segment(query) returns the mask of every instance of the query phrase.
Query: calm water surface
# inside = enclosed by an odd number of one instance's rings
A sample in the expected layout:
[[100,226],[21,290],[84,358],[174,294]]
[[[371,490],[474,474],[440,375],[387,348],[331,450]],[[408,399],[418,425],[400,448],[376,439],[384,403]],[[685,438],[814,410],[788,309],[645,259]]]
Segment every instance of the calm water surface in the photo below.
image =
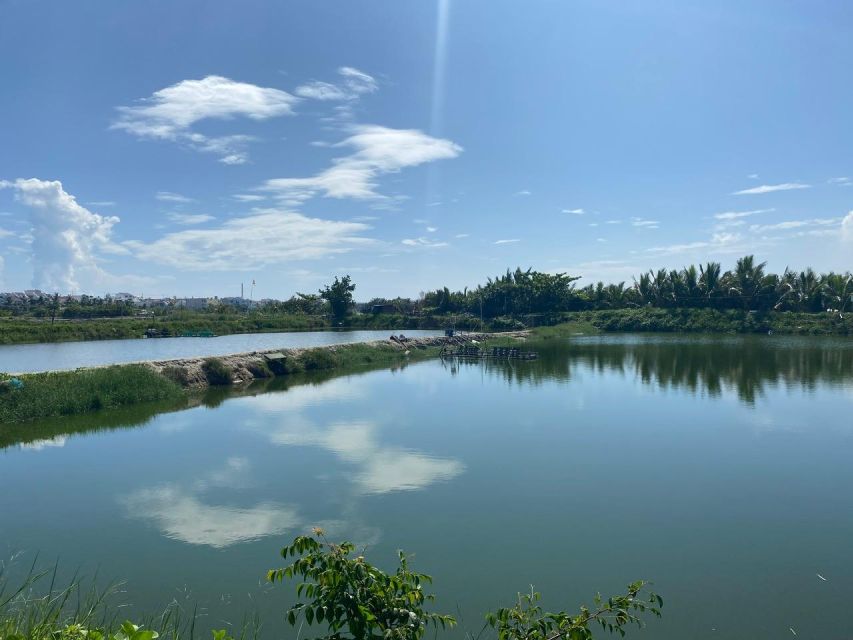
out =
[[[389,335],[400,331],[381,330],[377,331],[343,331],[262,333],[229,335],[210,338],[170,338],[110,340],[17,345],[0,345],[0,370],[18,373],[70,369],[81,367],[149,360],[160,360],[223,355],[281,348],[299,348],[387,339]],[[405,330],[405,335],[411,337],[440,335],[444,332],[434,330]]]
[[269,587],[260,579],[266,569],[279,565],[278,548],[313,525],[323,525],[331,536],[370,545],[369,558],[389,568],[398,547],[416,553],[415,567],[434,575],[439,609],[462,615],[459,633],[480,631],[484,611],[511,602],[516,592],[535,584],[550,608],[574,607],[597,591],[613,593],[635,578],[650,579],[666,599],[665,616],[637,638],[793,638],[848,637],[853,626],[847,614],[853,589],[853,341],[773,338],[673,338],[609,336],[550,342],[537,362],[451,365],[436,361],[283,387],[238,397],[210,394],[201,406],[177,413],[96,415],[17,428],[0,427],[0,539],[9,551],[25,550],[106,576],[127,578],[128,612],[159,609],[173,598],[202,607],[204,628],[238,621],[246,610],[258,610],[268,622],[266,637],[286,636],[277,614],[289,604],[293,585]]

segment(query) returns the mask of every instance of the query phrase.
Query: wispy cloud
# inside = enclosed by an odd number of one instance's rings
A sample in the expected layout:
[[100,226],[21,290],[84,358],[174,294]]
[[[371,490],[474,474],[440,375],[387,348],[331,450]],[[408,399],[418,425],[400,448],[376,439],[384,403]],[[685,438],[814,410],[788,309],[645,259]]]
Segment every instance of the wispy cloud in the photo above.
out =
[[363,223],[338,221],[307,217],[299,213],[274,209],[259,209],[250,215],[231,219],[214,228],[184,230],[168,234],[150,243],[128,241],[124,243],[138,258],[187,270],[241,270],[254,269],[266,265],[322,258],[344,253],[373,244],[373,240],[362,235],[371,227]]
[[207,214],[193,214],[177,212],[172,212],[166,215],[171,222],[181,225],[187,226],[200,224],[216,219],[212,216]]
[[838,186],[842,186],[846,187],[853,186],[853,180],[849,177],[843,176],[841,177],[832,178],[827,181],[829,184],[833,184]]
[[781,191],[804,189],[811,188],[810,184],[796,183],[786,183],[771,185],[763,185],[745,189],[734,192],[732,195],[749,195],[762,194]]
[[461,239],[466,238],[470,236],[470,234],[466,233],[459,233],[461,234],[456,234],[454,237],[458,239]]
[[494,242],[495,245],[501,245],[506,244],[517,243],[521,241],[520,239],[516,238],[512,239],[500,239]]
[[257,194],[236,194],[231,197],[240,202],[257,202],[265,200],[265,196]]
[[749,230],[754,233],[764,233],[770,231],[797,229],[805,227],[818,227],[835,226],[842,223],[842,218],[816,218],[812,219],[794,220],[765,225],[750,225]]
[[644,228],[655,229],[659,228],[660,223],[659,221],[646,219],[639,217],[631,217],[631,225],[635,227]]
[[842,238],[845,242],[853,243],[853,210],[852,210],[843,218],[841,226]]
[[582,208],[576,208],[574,209],[562,209],[561,211],[562,213],[578,215],[583,215],[587,212]]
[[409,247],[432,248],[441,248],[449,246],[449,243],[441,241],[437,241],[424,237],[417,238],[408,238],[401,241],[402,244]]
[[759,214],[776,211],[773,207],[767,209],[763,209],[744,211],[728,211],[714,214],[714,218],[718,220],[725,221],[735,220]]
[[164,191],[160,191],[156,193],[155,198],[160,201],[176,203],[188,203],[196,201],[192,198],[190,198],[176,193]]
[[378,85],[375,78],[366,73],[352,67],[344,67],[338,68],[338,74],[341,79],[336,83],[314,81],[301,85],[295,89],[296,95],[304,98],[322,101],[344,101],[357,99],[362,95],[376,91]]
[[92,201],[86,202],[86,206],[101,207],[110,207],[115,206],[116,203],[113,201]]
[[522,190],[521,190],[514,193],[515,196],[527,196],[532,195],[532,192],[526,189]]
[[462,148],[449,140],[432,137],[418,130],[393,129],[375,125],[360,125],[352,127],[353,135],[333,146],[353,149],[354,153],[334,160],[331,167],[311,177],[303,178],[279,178],[266,181],[259,189],[274,194],[288,205],[297,205],[320,194],[325,197],[342,199],[347,198],[365,200],[389,200],[390,198],[377,192],[377,180],[379,176],[437,160],[455,158],[462,152]]
[[243,117],[258,121],[280,116],[291,115],[298,98],[282,90],[234,81],[228,78],[212,75],[199,80],[185,80],[155,92],[136,105],[118,107],[119,116],[110,128],[125,131],[140,138],[178,142],[200,151],[218,155],[221,162],[228,164],[241,164],[247,160],[245,146],[252,139],[244,135],[209,137],[192,130],[193,125],[205,119],[230,120],[236,117]]

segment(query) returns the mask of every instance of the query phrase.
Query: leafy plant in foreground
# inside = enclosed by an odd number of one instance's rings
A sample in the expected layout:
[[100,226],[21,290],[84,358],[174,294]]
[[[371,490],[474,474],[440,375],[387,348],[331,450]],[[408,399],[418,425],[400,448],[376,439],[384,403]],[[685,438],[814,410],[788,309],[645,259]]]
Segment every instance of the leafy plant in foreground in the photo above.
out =
[[[413,640],[421,638],[429,625],[445,627],[454,626],[457,621],[451,616],[427,612],[423,605],[435,598],[423,592],[422,584],[432,583],[430,576],[412,572],[408,567],[406,554],[399,552],[400,565],[394,574],[389,575],[365,561],[363,556],[350,557],[356,546],[348,542],[336,544],[327,542],[321,529],[314,529],[314,536],[300,536],[280,551],[283,558],[296,558],[289,566],[268,571],[267,578],[273,582],[302,577],[303,581],[296,585],[297,597],[305,596],[308,602],[299,602],[288,610],[286,619],[293,627],[303,618],[309,625],[325,623],[329,632],[318,637],[330,640]],[[593,609],[582,605],[578,614],[544,612],[538,603],[541,595],[533,590],[528,594],[520,594],[515,605],[486,615],[487,624],[497,630],[498,640],[590,640],[596,628],[623,636],[629,626],[643,627],[641,615],[646,613],[660,617],[663,600],[659,595],[646,590],[647,582],[639,581],[628,585],[626,593],[604,599],[599,595],[595,596]]]
[[625,635],[627,626],[635,625],[639,627],[645,626],[640,615],[647,612],[660,618],[663,601],[659,595],[650,592],[640,595],[647,583],[639,581],[628,585],[626,594],[613,596],[606,601],[598,593],[594,599],[594,609],[582,605],[578,614],[572,615],[565,612],[554,613],[544,612],[538,604],[541,596],[531,588],[531,593],[518,595],[517,603],[512,608],[503,608],[486,616],[487,623],[498,631],[498,640],[587,640],[594,637],[593,630],[599,626],[605,631]]
[[306,596],[309,602],[299,602],[287,612],[287,621],[294,626],[301,617],[310,625],[316,622],[327,626],[328,634],[320,637],[339,639],[347,637],[357,640],[379,639],[412,640],[422,638],[428,625],[452,626],[456,623],[454,617],[428,612],[424,606],[426,602],[434,600],[434,596],[424,593],[422,586],[431,583],[431,576],[410,571],[406,554],[399,552],[399,566],[394,574],[389,575],[365,561],[364,556],[351,557],[356,547],[351,543],[332,544],[326,541],[321,529],[315,529],[315,537],[301,536],[280,551],[283,558],[295,557],[291,565],[268,571],[269,581],[281,581],[285,578],[301,577],[304,581],[296,585],[297,596]]

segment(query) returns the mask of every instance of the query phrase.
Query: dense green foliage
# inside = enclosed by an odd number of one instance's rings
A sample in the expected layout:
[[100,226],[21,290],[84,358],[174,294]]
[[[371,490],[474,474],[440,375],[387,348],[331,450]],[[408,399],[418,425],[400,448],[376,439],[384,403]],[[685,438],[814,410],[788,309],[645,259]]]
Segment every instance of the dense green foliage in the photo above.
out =
[[349,313],[353,305],[353,293],[356,287],[352,281],[350,276],[346,275],[341,278],[335,277],[334,281],[319,291],[319,296],[328,302],[333,319],[337,321],[343,320]]
[[553,613],[543,611],[538,604],[541,596],[532,589],[528,594],[519,594],[515,605],[487,615],[487,623],[498,631],[498,640],[591,640],[594,636],[594,630],[598,627],[610,633],[618,632],[623,637],[627,626],[634,625],[641,629],[644,625],[641,615],[645,612],[660,618],[663,599],[653,592],[640,596],[647,583],[639,581],[628,585],[626,593],[613,596],[605,601],[598,593],[594,598],[593,610],[583,604],[578,614],[569,614],[564,611]]
[[425,593],[422,587],[432,582],[430,576],[410,571],[406,554],[399,552],[399,566],[395,573],[390,575],[367,562],[363,556],[351,557],[356,547],[351,543],[331,544],[322,537],[322,530],[314,529],[318,537],[300,536],[280,551],[283,558],[294,557],[293,562],[286,567],[270,570],[267,577],[271,581],[281,581],[285,578],[300,578],[304,581],[297,585],[297,596],[305,596],[309,602],[298,602],[287,612],[287,620],[292,626],[303,619],[311,626],[315,621],[329,630],[318,637],[341,638],[346,634],[356,640],[378,639],[397,640],[415,640],[422,637],[430,625],[452,626],[456,621],[450,616],[433,613],[425,610],[425,604],[434,600],[434,596]]
[[[429,628],[445,628],[455,626],[454,617],[429,611],[426,606],[435,599],[423,589],[432,582],[431,576],[410,570],[407,556],[399,551],[399,565],[394,573],[388,573],[368,563],[351,542],[329,543],[318,528],[312,536],[299,536],[281,550],[282,558],[292,558],[290,565],[267,572],[267,580],[301,579],[295,590],[305,601],[294,604],[285,617],[291,626],[303,623],[322,627],[317,639],[336,640],[420,640]],[[57,587],[57,568],[37,573],[33,567],[17,586],[12,588],[6,564],[0,562],[0,640],[193,640],[198,616],[187,616],[175,600],[158,615],[144,619],[144,624],[121,622],[117,615],[121,605],[115,603],[120,584],[101,590],[94,584],[85,590],[77,578],[65,587]],[[652,593],[644,594],[645,582],[630,584],[625,593],[604,600],[598,595],[592,610],[583,605],[577,615],[543,612],[537,604],[540,594],[520,595],[515,605],[486,615],[487,623],[496,629],[498,640],[591,640],[595,627],[624,635],[628,625],[644,626],[640,614],[659,615],[664,600]],[[237,637],[257,636],[261,622],[255,617],[244,617]],[[212,640],[234,640],[233,631],[212,630]]]
[[[597,282],[577,289],[578,277],[516,269],[475,288],[452,292],[446,287],[423,294],[419,300],[375,298],[366,304],[353,304],[355,285],[349,276],[337,277],[317,295],[299,294],[286,301],[267,301],[254,308],[241,310],[221,304],[202,311],[167,308],[154,310],[154,316],[106,318],[92,311],[89,316],[60,307],[56,323],[48,319],[56,309],[51,297],[0,312],[13,317],[0,318],[0,344],[142,337],[149,328],[161,336],[178,336],[184,333],[209,331],[217,335],[275,331],[293,331],[330,328],[406,330],[444,328],[451,324],[458,329],[499,331],[558,323],[567,313],[624,310],[758,312],[769,318],[775,313],[817,314],[842,319],[853,307],[853,274],[816,274],[811,268],[800,272],[787,270],[781,275],[766,273],[764,263],[756,263],[754,256],[745,256],[728,272],[715,262],[673,270],[661,269],[638,275],[633,284]],[[739,322],[736,315],[720,316],[686,313],[652,314],[646,317],[627,314],[625,323],[607,321],[606,330],[716,331],[716,325],[724,325],[723,331],[753,331],[753,322]],[[128,304],[87,298],[86,309],[119,309],[124,316]],[[824,327],[812,332],[834,332],[824,320],[816,321]],[[100,318],[88,320],[62,319],[83,317]],[[789,326],[780,331],[801,331]],[[815,326],[815,321],[796,322]]]
[[576,278],[561,274],[552,275],[528,270],[515,269],[474,289],[452,292],[445,288],[424,295],[424,310],[442,313],[463,313],[490,318],[505,315],[515,316],[570,311],[651,307],[669,309],[680,308],[736,309],[758,311],[795,311],[812,313],[831,309],[843,312],[853,307],[853,274],[816,274],[811,268],[801,272],[787,270],[781,275],[766,273],[765,263],[757,263],[752,255],[738,259],[733,270],[723,272],[720,263],[710,262],[698,267],[691,265],[679,270],[660,269],[639,275],[632,286],[626,286],[625,282],[610,284],[599,282],[579,289],[575,288]]
[[11,389],[0,385],[0,424],[56,416],[64,416],[102,409],[112,409],[146,402],[176,400],[183,398],[185,394],[178,384],[141,365],[125,365],[102,368],[35,374],[20,376],[24,386],[20,389]]
[[[291,607],[285,616],[292,627],[304,621],[310,626],[315,623],[325,629],[316,638],[330,640],[419,640],[431,626],[445,628],[457,622],[452,616],[428,611],[426,605],[434,601],[434,595],[426,594],[423,587],[432,583],[432,577],[410,570],[406,553],[398,552],[399,566],[392,575],[367,562],[350,542],[329,543],[320,529],[314,529],[314,536],[300,536],[281,550],[282,558],[294,560],[284,567],[270,570],[267,577],[272,582],[294,579],[300,580],[296,588],[297,596],[306,598]],[[640,614],[647,613],[658,616],[664,600],[654,593],[641,594],[647,584],[641,581],[629,585],[625,594],[613,596],[605,601],[596,595],[593,610],[583,605],[578,614],[544,612],[537,603],[540,597],[537,592],[519,596],[516,605],[486,615],[487,623],[497,630],[498,640],[590,640],[596,628],[624,635],[628,625],[644,626]]]

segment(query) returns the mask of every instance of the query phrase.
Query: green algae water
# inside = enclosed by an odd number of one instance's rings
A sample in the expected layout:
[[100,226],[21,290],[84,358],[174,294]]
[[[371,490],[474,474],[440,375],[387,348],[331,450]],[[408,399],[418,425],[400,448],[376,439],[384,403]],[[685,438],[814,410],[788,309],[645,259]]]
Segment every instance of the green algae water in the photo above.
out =
[[634,579],[649,579],[666,600],[663,617],[635,636],[660,639],[794,637],[843,637],[853,626],[845,614],[853,588],[853,340],[751,337],[715,338],[618,335],[549,340],[537,346],[539,361],[471,363],[432,361],[338,377],[276,379],[237,395],[214,390],[193,407],[155,406],[0,428],[0,551],[59,563],[62,568],[126,581],[123,617],[160,609],[174,600],[199,615],[198,629],[236,625],[249,612],[264,619],[263,637],[296,637],[282,622],[294,585],[266,585],[265,570],[280,564],[278,549],[294,536],[321,525],[330,537],[367,545],[369,559],[389,569],[399,548],[415,553],[414,567],[435,576],[436,609],[457,615],[461,623],[447,638],[481,631],[484,612],[510,603],[533,583],[550,609],[575,608],[598,591],[608,595]]

